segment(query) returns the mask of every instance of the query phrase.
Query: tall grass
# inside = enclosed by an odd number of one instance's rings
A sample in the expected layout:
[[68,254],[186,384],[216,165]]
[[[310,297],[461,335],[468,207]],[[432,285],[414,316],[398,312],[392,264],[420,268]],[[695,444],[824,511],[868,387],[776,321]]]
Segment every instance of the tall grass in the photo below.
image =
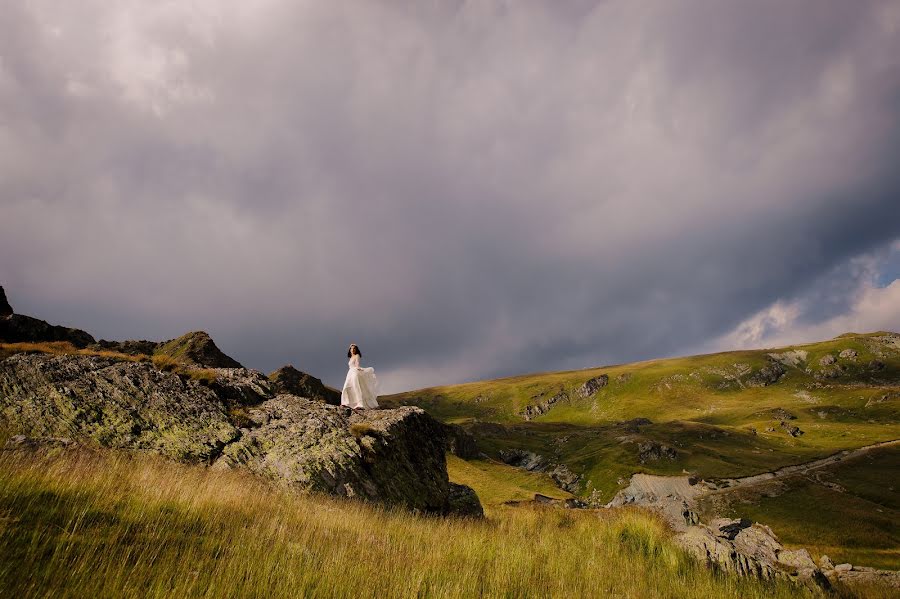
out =
[[809,590],[717,575],[688,558],[673,542],[661,520],[640,511],[598,512],[516,508],[494,509],[484,521],[427,517],[346,500],[289,493],[242,472],[222,472],[167,462],[155,457],[113,453],[71,453],[39,454],[5,451],[0,452],[0,595],[12,597],[74,596],[79,597],[592,597],[792,597],[810,595]]

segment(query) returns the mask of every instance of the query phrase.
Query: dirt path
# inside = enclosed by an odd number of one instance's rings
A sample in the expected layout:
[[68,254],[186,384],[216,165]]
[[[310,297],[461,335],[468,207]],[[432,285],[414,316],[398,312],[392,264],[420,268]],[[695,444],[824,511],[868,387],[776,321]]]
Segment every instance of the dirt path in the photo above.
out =
[[716,481],[715,485],[709,485],[713,491],[720,492],[753,485],[797,474],[804,474],[810,471],[835,464],[844,460],[856,458],[866,454],[875,449],[900,445],[900,439],[896,439],[866,446],[855,449],[842,451],[827,457],[800,464],[783,467],[773,471],[751,476],[729,479],[721,479]]
[[773,471],[745,477],[718,480],[709,482],[685,476],[661,476],[642,474],[633,475],[628,486],[619,492],[605,507],[617,507],[630,504],[655,508],[663,513],[676,530],[684,530],[696,516],[697,500],[701,497],[714,494],[719,494],[789,476],[801,474],[861,456],[875,449],[900,445],[900,439],[897,439],[839,452],[830,456],[799,464],[783,467]]

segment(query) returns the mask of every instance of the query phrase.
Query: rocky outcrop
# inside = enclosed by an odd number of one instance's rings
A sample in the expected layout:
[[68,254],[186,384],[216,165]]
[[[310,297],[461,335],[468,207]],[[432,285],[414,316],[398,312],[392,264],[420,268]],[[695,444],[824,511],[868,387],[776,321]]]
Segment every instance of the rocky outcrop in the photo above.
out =
[[201,461],[213,459],[225,445],[239,436],[238,430],[229,420],[222,402],[213,390],[189,378],[158,370],[147,362],[125,362],[96,357],[67,355],[19,354],[0,361],[0,421],[13,432],[31,437],[65,437],[80,442],[106,447],[150,450],[180,460]]
[[526,406],[524,410],[520,414],[527,422],[549,411],[553,405],[562,400],[568,399],[568,395],[564,390],[560,390],[559,392],[552,396],[535,404]]
[[599,390],[607,385],[609,381],[609,375],[603,374],[596,377],[594,377],[588,380],[578,388],[577,393],[582,398],[587,398],[592,396],[598,392]]
[[20,440],[15,447],[24,448],[62,439],[69,444],[148,451],[188,462],[213,462],[216,467],[242,467],[300,490],[317,491],[412,508],[427,513],[480,515],[481,505],[472,489],[449,483],[445,460],[446,428],[417,407],[355,412],[318,401],[284,394],[275,396],[268,378],[256,371],[241,368],[213,369],[214,380],[193,378],[191,369],[168,373],[149,363],[79,355],[18,354],[0,361],[0,426]]
[[650,461],[658,461],[662,459],[673,460],[677,458],[678,454],[677,450],[664,444],[661,444],[655,441],[646,441],[638,445],[639,461],[643,464]]
[[831,585],[805,549],[795,550],[786,550],[769,527],[746,520],[715,519],[708,525],[692,526],[676,537],[677,541],[691,553],[714,568],[740,575],[764,579],[786,578],[800,581],[819,588],[828,589]]
[[207,333],[203,331],[194,331],[172,340],[163,343],[156,348],[155,354],[167,355],[179,362],[185,364],[213,368],[242,368],[241,364],[221,351]]
[[5,291],[0,286],[0,342],[12,343],[33,342],[68,342],[78,348],[83,348],[94,343],[94,337],[82,330],[49,324],[45,321],[25,315],[15,314],[5,295]]
[[290,394],[317,400],[333,405],[340,405],[341,397],[341,392],[324,385],[321,380],[299,370],[290,365],[286,365],[274,371],[267,376],[275,393]]
[[444,454],[444,431],[440,424],[419,408],[413,407],[357,412],[290,395],[280,395],[249,410],[248,414],[255,426],[247,430],[241,439],[225,448],[215,467],[243,466],[258,474],[280,481],[291,487],[350,497],[357,497],[392,505],[402,505],[415,510],[432,513],[450,513],[466,504],[465,513],[477,512],[475,494],[449,485]]
[[745,382],[746,387],[764,387],[776,383],[785,375],[787,371],[784,365],[780,362],[774,359],[770,358],[766,365],[751,374]]

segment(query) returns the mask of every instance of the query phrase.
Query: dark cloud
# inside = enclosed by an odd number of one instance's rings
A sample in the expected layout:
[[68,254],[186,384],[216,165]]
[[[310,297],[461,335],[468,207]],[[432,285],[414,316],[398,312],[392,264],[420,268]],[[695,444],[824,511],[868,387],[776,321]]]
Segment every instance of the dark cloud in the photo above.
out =
[[577,2],[569,3],[444,2],[288,3],[273,0],[237,8],[212,2],[160,6],[129,2],[85,2],[76,6],[7,0],[0,30],[0,274],[16,309],[82,327],[106,338],[167,338],[198,327],[209,330],[224,349],[247,364],[267,371],[288,361],[338,384],[343,376],[343,347],[359,342],[389,389],[669,355],[723,338],[753,315],[826,284],[836,290],[798,317],[798,326],[839,316],[858,280],[851,265],[899,238],[897,159],[900,139],[900,12],[892,2],[686,3]]

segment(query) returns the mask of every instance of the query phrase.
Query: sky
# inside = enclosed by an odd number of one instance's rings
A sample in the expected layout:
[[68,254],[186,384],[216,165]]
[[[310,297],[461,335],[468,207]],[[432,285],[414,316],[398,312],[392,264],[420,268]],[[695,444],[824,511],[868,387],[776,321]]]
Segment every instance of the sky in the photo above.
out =
[[169,339],[191,330],[207,330],[226,353],[265,373],[288,362],[339,387],[346,371],[346,346],[356,342],[387,392],[529,372],[571,369],[691,353],[822,340],[849,331],[900,330],[900,1],[655,1],[284,1],[0,0],[0,279],[16,312],[87,330],[100,339]]

